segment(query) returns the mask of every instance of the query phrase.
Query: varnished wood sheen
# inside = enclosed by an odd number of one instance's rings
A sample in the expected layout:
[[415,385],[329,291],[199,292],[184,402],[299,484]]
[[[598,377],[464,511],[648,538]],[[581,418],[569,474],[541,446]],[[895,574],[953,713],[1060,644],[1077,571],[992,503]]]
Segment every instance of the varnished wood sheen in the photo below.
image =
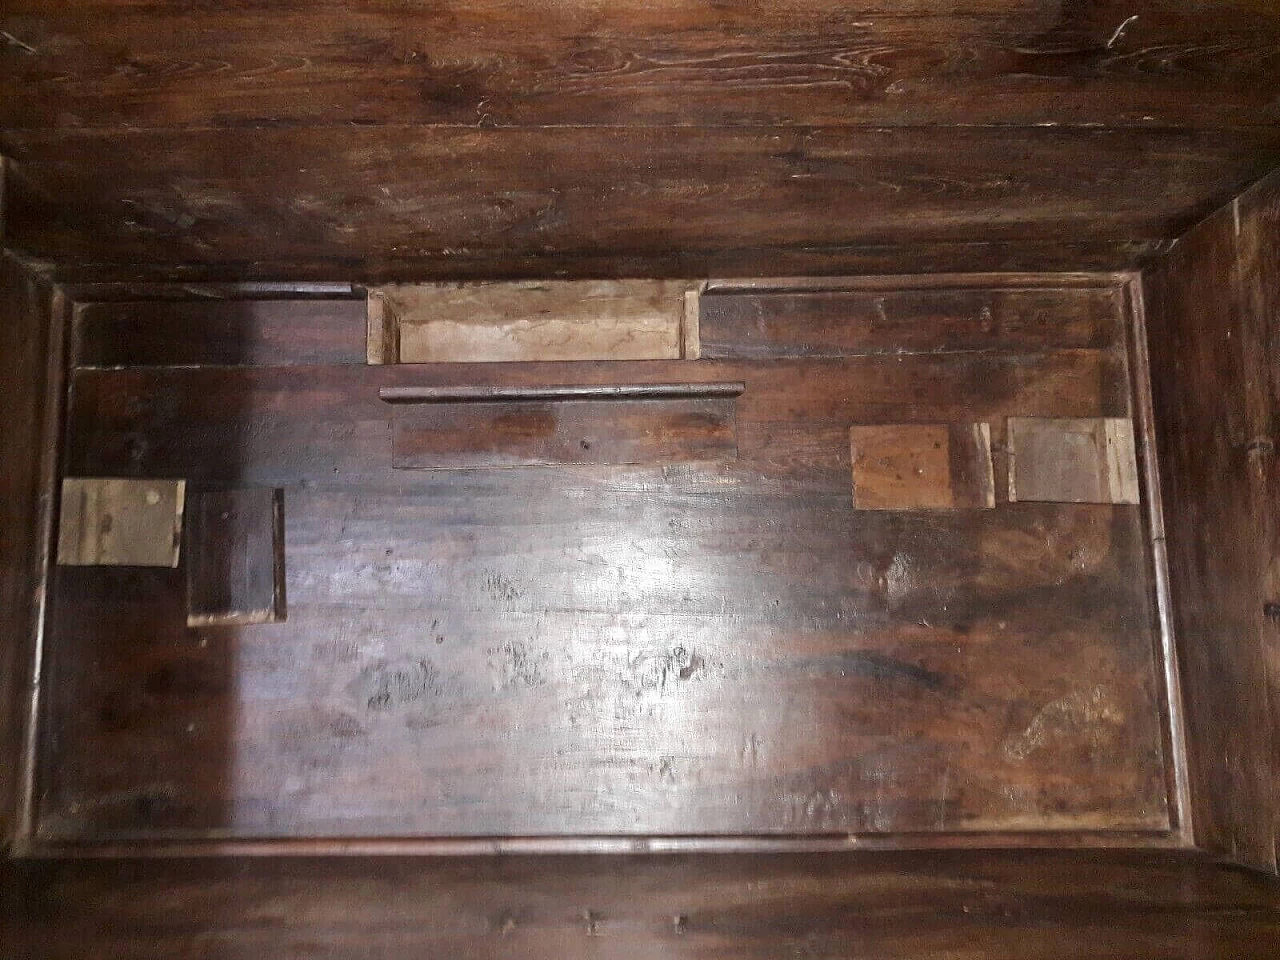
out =
[[88,951],[123,960],[171,960],[175,957],[305,956],[350,960],[397,960],[406,956],[543,960],[587,960],[601,957],[754,960],[800,957],[895,960],[965,956],[994,960],[1272,960],[1280,933],[1280,896],[1274,879],[1192,857],[1165,853],[990,851],[826,856],[397,858],[292,858],[17,862],[0,867],[0,935],[14,956],[36,960],[81,960]]
[[[187,629],[180,571],[60,568],[51,657],[51,703],[41,771],[40,842],[289,837],[647,835],[893,836],[1085,831],[1162,839],[1170,824],[1154,652],[1154,613],[1141,518],[1136,508],[1032,504],[940,513],[855,512],[850,492],[849,426],[881,422],[1002,422],[1007,415],[1126,416],[1130,400],[1122,340],[1108,334],[1095,346],[746,361],[186,367],[75,371],[66,468],[189,478],[194,485],[275,485],[286,489],[289,622],[213,631]],[[435,471],[392,469],[391,415],[493,408],[494,393],[529,394],[559,383],[592,390],[719,391],[731,384],[737,400],[539,400],[544,406],[718,403],[736,405],[738,460]],[[383,399],[442,399],[430,390],[458,390],[482,402],[388,405]],[[473,447],[495,431],[470,430]]]
[[[559,256],[627,257],[641,275],[676,251],[713,258],[734,250],[780,248],[788,258],[813,247],[908,246],[919,242],[1044,241],[1047,235],[1075,242],[1121,243],[1165,239],[1280,161],[1280,127],[1225,132],[981,127],[923,129],[683,128],[661,131],[614,127],[512,130],[344,126],[294,129],[95,132],[0,132],[0,151],[11,158],[7,242],[34,255],[67,263],[215,263],[401,260],[401,280],[440,261],[491,262]],[[776,274],[782,267],[762,257],[759,269]]]
[[393,421],[392,466],[401,469],[454,469],[571,464],[658,464],[733,459],[737,456],[734,405],[731,399],[656,399],[642,400],[578,400],[414,405],[398,407]]
[[1194,229],[1146,279],[1154,392],[1161,450],[1172,592],[1184,684],[1196,840],[1208,849],[1264,869],[1275,870],[1280,802],[1280,729],[1276,717],[1280,672],[1276,670],[1280,631],[1264,607],[1277,599],[1275,488],[1275,392],[1276,297],[1275,244],[1280,243],[1279,186],[1274,176]]

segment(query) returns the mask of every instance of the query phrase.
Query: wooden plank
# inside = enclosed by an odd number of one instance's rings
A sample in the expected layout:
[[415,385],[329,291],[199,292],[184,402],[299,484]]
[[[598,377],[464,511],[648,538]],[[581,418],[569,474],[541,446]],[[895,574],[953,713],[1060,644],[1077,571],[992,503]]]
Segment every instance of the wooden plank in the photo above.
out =
[[1273,178],[1195,228],[1145,279],[1153,387],[1159,444],[1173,608],[1183,686],[1196,843],[1213,852],[1268,871],[1276,870],[1277,734],[1273,710],[1275,677],[1267,661],[1277,626],[1266,617],[1265,605],[1273,599],[1269,569],[1274,557],[1273,421],[1275,405],[1266,345],[1275,334],[1266,300],[1276,235],[1268,213],[1278,188]]
[[0,419],[0,531],[0,647],[0,856],[13,849],[14,842],[22,842],[28,827],[29,725],[33,722],[32,677],[39,625],[42,620],[45,574],[49,558],[48,515],[51,505],[46,483],[51,483],[61,405],[52,399],[60,389],[62,316],[48,282],[6,252],[0,251],[0,392],[5,402],[5,416]]
[[185,481],[82,477],[63,478],[59,522],[58,563],[71,566],[98,565],[176,567],[179,560],[185,493]]
[[[332,958],[409,956],[589,960],[600,955],[677,960],[766,960],[802,956],[910,958],[974,955],[989,960],[1077,960],[1084,955],[1119,960],[1270,960],[1280,929],[1275,890],[1261,877],[1186,853],[1094,851],[996,851],[767,856],[532,856],[423,858],[407,856],[172,858],[142,864],[130,859],[43,859],[13,862],[0,876],[0,900],[10,905],[2,921],[14,955],[66,960],[85,955],[171,960],[205,941],[232,955],[291,956],[315,954],[318,942]],[[247,923],[269,908],[270,919]]]
[[702,296],[699,309],[703,356],[710,358],[827,357],[899,352],[998,349],[1038,350],[1053,347],[1107,347],[1116,344],[1121,329],[1114,289],[998,289],[857,290],[821,289],[822,280],[814,280],[815,290],[714,290]]
[[377,333],[390,343],[395,363],[681,359],[684,345],[685,294],[691,286],[689,282],[654,280],[616,280],[612,281],[536,281],[482,284],[390,285],[369,291],[371,316],[381,315],[384,331]]
[[990,429],[987,423],[965,424],[899,424],[850,427],[854,507],[860,510],[886,510],[992,508],[995,504]]
[[[416,263],[489,260],[488,269],[513,276],[512,262],[578,254],[612,259],[616,276],[646,272],[648,258],[669,260],[674,249],[713,259],[724,252],[911,245],[920,242],[1043,242],[1048,230],[1061,243],[1167,240],[1190,219],[1280,162],[1280,128],[1213,133],[1183,130],[1117,131],[971,127],[948,129],[675,129],[662,133],[617,127],[517,130],[345,126],[332,129],[263,129],[248,138],[235,131],[0,133],[0,150],[13,160],[7,242],[32,254],[65,263],[170,264],[343,261],[330,275],[351,279],[346,263],[395,258],[408,276]],[[92,165],[67,162],[69,156],[94,158]],[[131,222],[119,215],[123,208],[138,211]]]
[[275,365],[362,362],[365,332],[364,303],[356,300],[308,300],[233,300],[217,302],[134,302],[86,304],[77,311],[72,363],[79,366],[218,365]]
[[0,128],[181,128],[372,124],[713,126],[752,124],[1235,127],[1273,122],[1280,29],[1273,7],[1257,0],[1196,7],[1179,0],[1148,0],[1138,8],[1117,0],[1054,7],[1027,0],[987,0],[930,4],[920,0],[887,0],[848,9],[810,0],[788,0],[764,7],[722,8],[685,0],[603,9],[587,0],[550,5],[486,0],[448,9],[359,7],[323,0],[302,9],[212,8],[83,0],[58,5],[22,0],[5,4],[0,27],[9,36],[0,65]]
[[1008,494],[1010,502],[1029,501],[1136,504],[1140,501],[1132,420],[1125,418],[1098,418],[1080,419],[1011,417],[1008,421]]
[[[50,634],[50,737],[41,770],[43,841],[116,845],[144,838],[202,843],[307,836],[373,843],[380,835],[454,852],[650,842],[654,834],[747,847],[772,843],[1017,843],[1030,831],[1052,843],[1168,843],[1169,818],[1146,541],[1139,512],[1127,507],[1016,503],[999,510],[856,511],[850,497],[850,423],[1002,422],[1007,415],[1120,416],[1129,404],[1125,364],[1112,347],[812,359],[575,363],[574,386],[746,384],[736,403],[736,461],[437,471],[394,470],[387,457],[385,389],[523,391],[567,381],[560,363],[88,370],[75,372],[66,461],[102,473],[111,462],[195,482],[283,486],[289,499],[289,622],[190,634],[180,570],[60,567]],[[403,404],[393,414],[486,405]]]
[[200,492],[193,496],[187,509],[186,542],[187,625],[192,627],[246,625],[283,622],[286,618],[283,495],[280,489],[254,488],[237,490]]
[[444,404],[397,407],[392,432],[392,465],[399,469],[459,469],[570,464],[653,464],[732,459],[737,456],[733,399],[587,400]]

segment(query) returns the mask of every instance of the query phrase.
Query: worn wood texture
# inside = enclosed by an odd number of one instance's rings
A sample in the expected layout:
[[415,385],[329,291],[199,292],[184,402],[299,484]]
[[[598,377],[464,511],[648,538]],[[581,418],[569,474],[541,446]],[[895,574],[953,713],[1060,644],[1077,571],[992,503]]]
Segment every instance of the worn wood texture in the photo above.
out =
[[[1155,656],[1154,613],[1142,519],[1135,507],[1016,504],[997,510],[896,514],[852,509],[848,428],[861,422],[996,422],[1013,413],[1047,416],[1127,416],[1130,398],[1122,346],[797,360],[78,370],[74,375],[66,469],[189,477],[193,484],[282,486],[288,500],[288,623],[211,631],[186,628],[181,571],[59,567],[50,643],[50,709],[41,755],[41,842],[325,836],[792,835],[989,835],[989,831],[1095,831],[1160,839],[1170,825]],[[737,402],[738,460],[718,463],[418,472],[391,469],[388,416],[379,388],[660,384],[745,382]]]
[[185,481],[117,478],[67,477],[62,481],[57,562],[64,565],[82,566],[103,565],[176,567],[180,556],[185,494]]
[[1176,854],[1001,851],[771,857],[521,857],[435,860],[377,857],[15,862],[0,867],[0,931],[11,955],[26,960],[80,960],[87,955],[136,960],[171,960],[175,957],[307,956],[341,960],[394,960],[408,956],[541,960],[609,957],[717,960],[773,960],[783,957],[908,960],[965,956],[996,960],[1271,960],[1280,934],[1280,897],[1274,879]]
[[1206,848],[1257,867],[1275,870],[1280,774],[1278,629],[1265,604],[1277,602],[1275,476],[1277,299],[1276,244],[1280,242],[1280,183],[1274,176],[1198,226],[1145,279],[1153,381],[1159,435],[1171,581],[1185,698],[1196,840]]
[[479,284],[393,285],[370,290],[371,318],[369,329],[383,344],[379,351],[396,362],[466,362],[677,359],[684,357],[686,294],[694,285],[688,282],[653,280],[621,280],[617,281],[539,281]]
[[283,622],[286,618],[283,491],[263,487],[246,489],[196,492],[187,509],[185,550],[187,621],[189,627],[247,625]]
[[838,281],[815,281],[815,290],[716,289],[699,298],[699,331],[704,358],[832,357],[895,352],[905,348],[920,351],[992,349],[1034,350],[1058,347],[1106,347],[1115,344],[1119,331],[1115,287],[1056,289],[953,288],[910,290],[840,290]]
[[536,0],[400,7],[352,6],[331,0],[280,9],[247,5],[204,7],[174,3],[118,4],[97,0],[52,4],[31,0],[9,0],[0,16],[0,128],[102,129],[450,124],[475,127],[593,124],[714,126],[755,124],[1235,127],[1275,123],[1280,65],[1280,17],[1266,0],[1196,4],[1181,0],[1046,2],[1039,0],[967,0],[942,4],[902,0],[833,5],[815,0],[727,5],[688,0],[608,7],[586,0],[550,4]]
[[935,424],[856,426],[850,428],[854,508],[863,510],[994,508],[994,485],[989,424],[975,424]]
[[0,419],[0,855],[7,849],[14,836],[22,778],[22,753],[30,696],[29,681],[40,578],[41,544],[38,528],[41,498],[41,453],[53,446],[44,422],[50,355],[54,354],[52,292],[44,281],[6,253],[0,251],[0,393],[7,411]]
[[1133,424],[1128,418],[1061,419],[1061,418],[1009,418],[1007,426],[1008,468],[1008,493],[1010,501],[1027,501],[1137,504],[1140,499]]
[[392,466],[401,469],[446,469],[574,464],[660,464],[732,459],[737,455],[734,403],[731,399],[656,399],[648,400],[586,400],[435,404],[397,407],[392,432]]
[[347,126],[330,129],[199,130],[163,132],[0,132],[0,150],[10,158],[9,242],[33,255],[61,262],[205,264],[221,263],[401,260],[404,279],[425,263],[511,260],[582,256],[628,258],[643,276],[646,260],[748,249],[809,249],[972,241],[1045,243],[1046,230],[1066,242],[1125,243],[1165,239],[1280,161],[1280,127],[1225,132],[981,127],[925,129],[790,129],[678,128],[660,132],[617,127],[506,130]]
[[364,361],[365,307],[363,300],[264,300],[244,299],[218,302],[128,302],[89,303],[77,308],[72,343],[72,363],[78,366],[119,366],[239,364],[257,365],[339,363],[356,363]]

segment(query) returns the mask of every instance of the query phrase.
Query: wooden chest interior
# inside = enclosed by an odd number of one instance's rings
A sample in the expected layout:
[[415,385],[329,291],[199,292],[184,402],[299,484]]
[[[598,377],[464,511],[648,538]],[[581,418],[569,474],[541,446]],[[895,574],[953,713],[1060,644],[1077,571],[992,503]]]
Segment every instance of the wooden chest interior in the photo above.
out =
[[0,956],[230,957],[1272,958],[1280,941],[1280,477],[1280,10],[1272,0],[666,0],[612,7],[594,0],[441,2],[7,0],[0,16]]

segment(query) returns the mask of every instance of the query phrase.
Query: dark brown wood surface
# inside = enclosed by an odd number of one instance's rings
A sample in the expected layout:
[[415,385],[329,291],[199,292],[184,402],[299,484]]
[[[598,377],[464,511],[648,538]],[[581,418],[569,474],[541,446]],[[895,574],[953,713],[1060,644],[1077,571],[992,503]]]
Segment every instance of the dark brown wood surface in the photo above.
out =
[[[1152,597],[1142,519],[1136,507],[998,503],[994,510],[915,514],[854,512],[847,430],[851,424],[1127,414],[1131,403],[1122,346],[1107,346],[771,361],[145,368],[75,372],[66,469],[188,479],[194,485],[273,485],[286,489],[289,622],[241,629],[188,630],[180,571],[60,568],[50,642],[50,705],[42,751],[40,837],[46,841],[334,836],[969,834],[1079,830],[1160,839],[1170,828]],[[379,388],[737,382],[738,461],[719,463],[414,472],[391,469],[390,407]]]
[[997,851],[825,856],[410,858],[281,858],[142,861],[27,861],[0,866],[0,936],[10,956],[30,960],[304,957],[331,960],[398,960],[407,957],[527,960],[609,958],[636,960],[774,960],[794,957],[869,960],[975,957],[992,960],[1272,960],[1280,933],[1280,896],[1275,879],[1174,854]]
[[575,464],[657,464],[724,460],[737,458],[733,399],[571,400],[535,402],[462,403],[398,406],[394,415],[392,435],[392,466],[401,469],[442,469]]
[[[330,262],[330,278],[351,279],[350,265],[387,259],[403,261],[401,280],[442,260],[505,262],[511,259],[586,256],[628,258],[641,276],[648,260],[738,250],[905,246],[920,242],[1070,241],[1111,244],[1166,239],[1280,161],[1280,127],[1223,131],[971,127],[886,129],[624,128],[482,129],[346,126],[333,128],[116,132],[0,132],[0,150],[10,158],[7,243],[58,262],[139,263]],[[777,274],[782,265],[757,256],[761,271]]]
[[703,358],[833,357],[896,352],[905,348],[921,352],[984,349],[1019,349],[1028,351],[1056,347],[1108,347],[1117,335],[1115,289],[1002,289],[840,290],[832,280],[833,289],[806,291],[731,289],[710,291],[700,298],[699,333]]
[[453,124],[465,126],[826,124],[831,125],[1080,125],[1220,128],[1274,124],[1280,87],[1280,17],[1266,0],[1237,0],[1206,5],[1179,0],[1052,2],[1041,0],[881,0],[838,4],[809,0],[729,5],[686,0],[608,7],[586,0],[546,4],[531,0],[400,6],[319,2],[264,8],[256,5],[122,4],[94,0],[52,4],[31,0],[8,0],[0,17],[0,88],[16,93],[0,100],[0,128],[175,128],[374,124]]
[[219,302],[156,302],[91,303],[77,309],[72,342],[72,364],[79,366],[116,366],[244,364],[261,365],[365,362],[365,303],[363,298],[339,300],[230,300]]
[[1197,227],[1146,278],[1154,395],[1161,453],[1171,582],[1185,698],[1196,839],[1206,848],[1264,869],[1276,869],[1277,817],[1280,813],[1280,729],[1275,708],[1280,699],[1280,630],[1265,606],[1280,599],[1276,565],[1275,455],[1277,398],[1275,385],[1277,275],[1274,256],[1280,233],[1276,210],[1280,185],[1273,177]]
[[187,626],[231,626],[281,622],[286,619],[283,492],[277,489],[261,487],[257,488],[195,492],[187,506],[185,552],[187,611]]
[[46,283],[14,258],[0,252],[0,397],[4,398],[7,414],[0,419],[0,855],[7,849],[14,835],[23,775],[23,744],[30,701],[29,688],[39,576],[40,538],[38,529],[42,462],[41,452],[45,445],[44,394],[48,381],[52,326],[52,292]]

